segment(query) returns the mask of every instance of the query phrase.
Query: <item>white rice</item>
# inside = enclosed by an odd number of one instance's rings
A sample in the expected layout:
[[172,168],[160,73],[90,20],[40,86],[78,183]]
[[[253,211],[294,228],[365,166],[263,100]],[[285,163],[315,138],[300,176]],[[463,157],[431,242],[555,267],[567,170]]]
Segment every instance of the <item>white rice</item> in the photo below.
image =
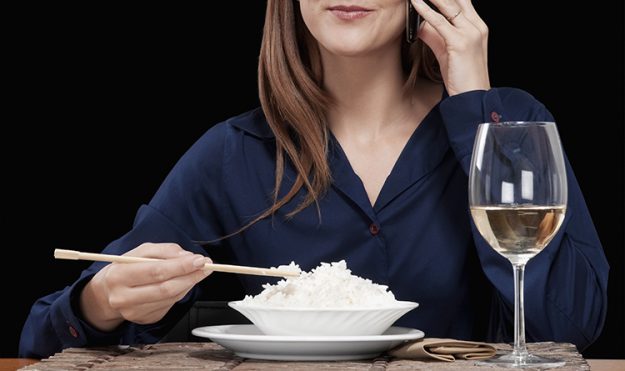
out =
[[[263,285],[264,290],[254,297],[247,295],[242,302],[246,304],[279,307],[312,308],[349,308],[360,307],[367,308],[392,306],[397,302],[392,292],[388,291],[388,286],[376,284],[371,281],[351,274],[351,270],[347,269],[346,262],[342,260],[338,262],[323,263],[309,272],[301,272],[298,277],[289,277],[278,282],[274,285],[268,284]],[[288,267],[292,269],[300,269],[292,262]]]

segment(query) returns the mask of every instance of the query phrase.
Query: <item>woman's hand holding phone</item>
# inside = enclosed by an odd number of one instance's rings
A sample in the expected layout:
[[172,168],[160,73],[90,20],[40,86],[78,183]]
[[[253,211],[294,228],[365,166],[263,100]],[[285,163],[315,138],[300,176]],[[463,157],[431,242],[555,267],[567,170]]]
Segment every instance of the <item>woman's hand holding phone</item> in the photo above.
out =
[[444,84],[450,96],[473,90],[490,90],[487,55],[488,45],[488,29],[486,25],[477,13],[470,0],[431,0],[432,5],[437,8],[438,12],[422,0],[410,0],[415,9],[422,19],[417,36],[432,49],[439,63]]

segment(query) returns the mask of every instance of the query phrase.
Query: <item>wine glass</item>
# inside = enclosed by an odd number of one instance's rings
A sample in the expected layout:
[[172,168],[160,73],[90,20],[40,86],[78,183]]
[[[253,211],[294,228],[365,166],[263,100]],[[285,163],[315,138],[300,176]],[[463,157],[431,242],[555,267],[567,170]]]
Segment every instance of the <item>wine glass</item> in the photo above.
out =
[[564,220],[567,198],[567,182],[563,155],[555,122],[517,122],[485,123],[479,125],[473,148],[469,178],[469,204],[472,217],[479,232],[492,248],[512,263],[514,276],[514,347],[511,353],[483,361],[477,364],[519,368],[534,367],[549,368],[563,366],[564,362],[532,355],[527,350],[525,340],[523,284],[525,264],[533,257],[541,252],[552,239]]

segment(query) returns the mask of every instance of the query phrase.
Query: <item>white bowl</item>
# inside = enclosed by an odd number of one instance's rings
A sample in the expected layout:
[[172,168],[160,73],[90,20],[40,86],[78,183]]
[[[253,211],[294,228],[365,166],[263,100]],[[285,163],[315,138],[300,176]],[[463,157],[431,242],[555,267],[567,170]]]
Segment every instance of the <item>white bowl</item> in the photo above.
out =
[[292,308],[261,306],[244,303],[240,301],[234,301],[227,304],[244,315],[266,335],[324,336],[346,336],[379,335],[385,332],[396,320],[409,311],[417,307],[418,303],[406,301],[398,301],[391,306],[375,308]]

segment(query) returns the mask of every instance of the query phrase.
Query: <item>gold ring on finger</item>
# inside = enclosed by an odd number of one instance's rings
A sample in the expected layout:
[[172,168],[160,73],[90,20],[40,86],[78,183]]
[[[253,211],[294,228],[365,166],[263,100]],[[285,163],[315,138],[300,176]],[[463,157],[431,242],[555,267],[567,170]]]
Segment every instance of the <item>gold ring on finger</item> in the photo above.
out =
[[461,9],[457,11],[454,15],[447,17],[446,18],[450,23],[463,12],[462,11]]

